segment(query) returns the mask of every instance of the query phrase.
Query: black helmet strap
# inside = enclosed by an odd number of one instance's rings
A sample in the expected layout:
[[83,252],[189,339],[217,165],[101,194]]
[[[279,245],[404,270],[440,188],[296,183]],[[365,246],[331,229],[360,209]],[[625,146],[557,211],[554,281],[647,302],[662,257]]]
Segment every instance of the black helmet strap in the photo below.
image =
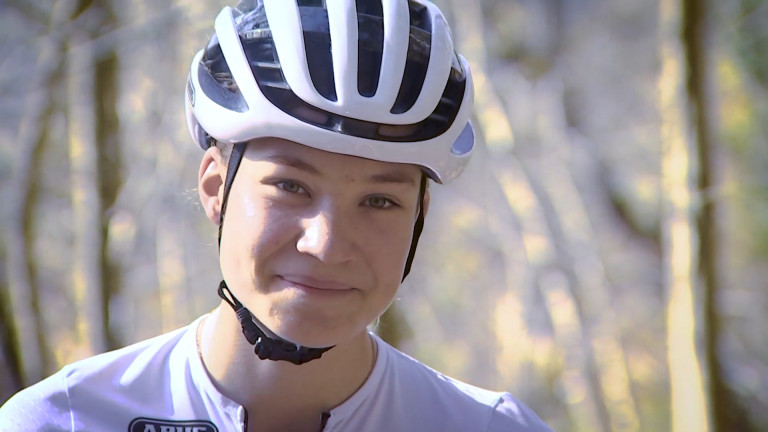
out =
[[224,216],[228,201],[228,196],[230,192],[235,175],[239,167],[247,147],[247,142],[243,142],[237,143],[232,148],[228,163],[227,173],[224,186],[223,199],[220,211],[220,215],[218,231],[218,245],[220,250]]
[[419,211],[414,226],[413,235],[408,257],[404,269],[404,273],[401,281],[405,279],[410,272],[419,239],[423,229],[424,223],[424,200],[426,191],[427,177],[422,171],[418,204],[419,206]]
[[257,320],[248,309],[243,306],[233,295],[222,279],[218,289],[218,295],[232,307],[242,328],[242,332],[249,343],[254,346],[254,353],[262,360],[267,359],[276,361],[281,360],[290,362],[296,365],[300,365],[320,357],[333,347],[317,348],[311,348],[292,343],[281,338],[269,338],[257,323]]

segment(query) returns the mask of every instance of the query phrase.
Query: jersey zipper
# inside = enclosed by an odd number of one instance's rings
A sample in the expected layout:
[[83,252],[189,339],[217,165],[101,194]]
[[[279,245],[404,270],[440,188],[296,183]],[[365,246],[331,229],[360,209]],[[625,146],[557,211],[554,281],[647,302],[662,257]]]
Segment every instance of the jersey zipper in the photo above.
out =
[[330,412],[325,412],[324,410],[321,415],[321,419],[320,428],[318,432],[323,432],[329,419],[331,416]]

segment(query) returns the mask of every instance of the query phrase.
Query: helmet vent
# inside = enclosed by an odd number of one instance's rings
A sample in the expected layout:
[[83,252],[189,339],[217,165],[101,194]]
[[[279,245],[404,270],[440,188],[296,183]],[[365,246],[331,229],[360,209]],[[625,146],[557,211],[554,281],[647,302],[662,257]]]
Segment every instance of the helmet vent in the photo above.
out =
[[298,0],[302,28],[308,69],[313,84],[317,91],[325,98],[331,101],[337,101],[333,64],[332,60],[328,13],[322,0]]
[[431,25],[431,20],[427,6],[409,0],[410,26],[420,29],[431,34],[432,30]]
[[286,81],[273,44],[270,32],[262,32],[262,38],[244,39],[242,42],[250,65],[259,85],[273,88],[290,89]]
[[394,114],[401,114],[412,108],[421,92],[425,79],[430,57],[431,45],[431,21],[427,7],[409,0],[410,26],[410,33],[406,64],[400,88],[394,104],[390,111]]
[[198,68],[198,79],[200,83],[200,90],[205,93],[208,97],[219,105],[230,110],[238,112],[247,112],[248,106],[238,86],[224,57],[220,46],[216,37],[214,36],[204,52]]
[[382,58],[382,54],[384,50],[384,35],[383,8],[380,0],[356,0],[356,5],[358,24],[358,91],[361,96],[371,97],[375,94],[378,87]]

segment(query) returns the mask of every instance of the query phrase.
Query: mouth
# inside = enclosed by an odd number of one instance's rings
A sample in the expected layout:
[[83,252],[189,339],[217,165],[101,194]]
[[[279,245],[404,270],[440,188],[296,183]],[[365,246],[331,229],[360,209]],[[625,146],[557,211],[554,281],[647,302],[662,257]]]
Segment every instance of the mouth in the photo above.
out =
[[278,275],[277,278],[285,282],[290,286],[302,291],[312,293],[326,293],[328,294],[348,292],[354,290],[354,287],[338,281],[323,279],[318,279],[310,276],[289,274],[287,275]]

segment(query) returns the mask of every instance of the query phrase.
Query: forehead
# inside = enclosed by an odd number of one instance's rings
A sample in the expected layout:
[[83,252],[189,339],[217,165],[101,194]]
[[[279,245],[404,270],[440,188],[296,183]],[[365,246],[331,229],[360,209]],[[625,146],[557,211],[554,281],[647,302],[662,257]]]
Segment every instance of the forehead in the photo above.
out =
[[327,176],[363,177],[375,181],[411,183],[417,186],[422,172],[417,165],[372,160],[355,156],[329,152],[279,138],[264,138],[250,142],[243,158],[249,161],[282,165],[291,167],[306,171],[311,174]]

